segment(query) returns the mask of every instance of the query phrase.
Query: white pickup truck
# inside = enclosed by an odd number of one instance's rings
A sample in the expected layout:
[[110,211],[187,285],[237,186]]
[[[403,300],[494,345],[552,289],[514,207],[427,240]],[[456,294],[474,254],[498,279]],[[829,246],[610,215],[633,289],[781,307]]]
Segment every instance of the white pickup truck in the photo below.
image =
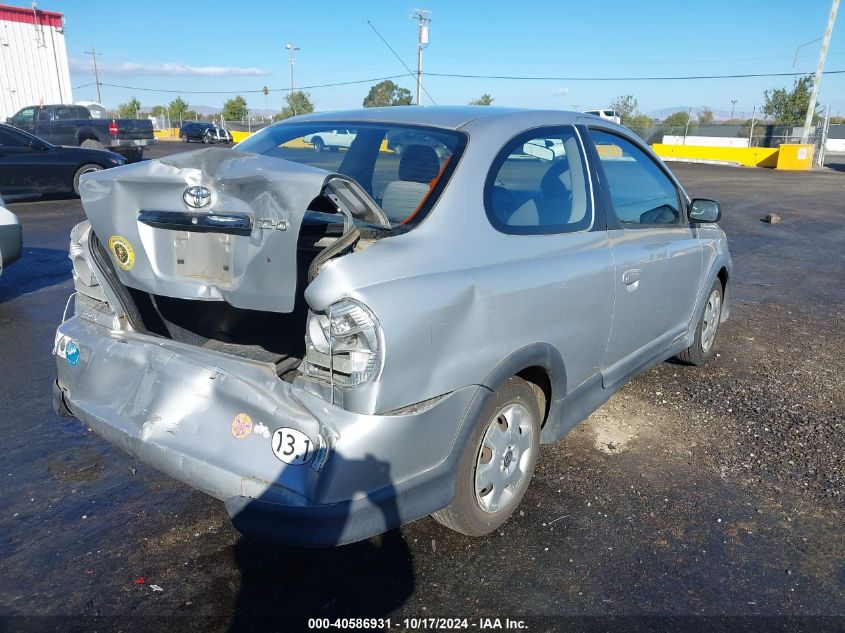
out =
[[355,133],[347,129],[331,129],[328,130],[304,136],[303,140],[307,143],[313,144],[315,150],[321,152],[327,149],[333,151],[337,151],[341,148],[349,148],[356,135]]

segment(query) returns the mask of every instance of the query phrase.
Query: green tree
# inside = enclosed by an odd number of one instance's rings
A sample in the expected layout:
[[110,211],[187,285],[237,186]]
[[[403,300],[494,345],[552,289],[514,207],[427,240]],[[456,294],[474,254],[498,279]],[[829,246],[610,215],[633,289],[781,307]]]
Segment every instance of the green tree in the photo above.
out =
[[486,93],[477,98],[469,101],[469,105],[491,106],[494,99],[490,94]]
[[626,126],[646,141],[649,133],[653,126],[652,119],[648,116],[639,112],[629,117],[627,121]]
[[763,113],[774,120],[774,124],[793,126],[803,125],[808,108],[813,82],[812,76],[806,75],[795,80],[791,91],[785,88],[776,88],[764,91],[765,103],[763,107]]
[[369,107],[407,105],[411,105],[412,99],[410,90],[400,87],[391,80],[385,80],[371,87],[368,94],[363,101],[363,107]]
[[224,120],[233,121],[239,121],[245,119],[248,114],[248,108],[246,100],[241,96],[239,95],[224,102],[222,110],[222,115]]
[[691,132],[695,127],[695,125],[691,119],[688,111],[678,111],[666,117],[663,121],[664,128],[667,128],[667,132],[674,134],[682,134]]
[[714,118],[713,112],[709,108],[705,106],[703,110],[698,113],[698,120],[699,124],[709,124],[713,122]]
[[280,113],[274,115],[273,120],[282,120],[294,116],[314,112],[314,105],[310,98],[310,94],[303,91],[294,91],[285,95],[285,102]]
[[118,114],[119,118],[135,118],[141,107],[141,103],[134,95],[129,101],[118,105]]
[[610,102],[610,106],[616,113],[616,115],[620,117],[622,124],[627,125],[628,120],[636,114],[638,106],[638,100],[632,95],[620,95]]
[[185,114],[188,109],[188,103],[184,101],[181,97],[177,97],[168,104],[167,113],[171,121],[171,125],[175,126],[177,122],[182,122],[185,118]]

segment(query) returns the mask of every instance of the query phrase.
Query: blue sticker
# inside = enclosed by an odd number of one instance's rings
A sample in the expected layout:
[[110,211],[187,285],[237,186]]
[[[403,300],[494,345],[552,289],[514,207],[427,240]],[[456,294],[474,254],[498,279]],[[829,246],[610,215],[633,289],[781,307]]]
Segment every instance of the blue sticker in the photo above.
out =
[[80,350],[78,344],[74,341],[69,341],[65,349],[65,357],[68,364],[72,366],[76,366],[80,359]]

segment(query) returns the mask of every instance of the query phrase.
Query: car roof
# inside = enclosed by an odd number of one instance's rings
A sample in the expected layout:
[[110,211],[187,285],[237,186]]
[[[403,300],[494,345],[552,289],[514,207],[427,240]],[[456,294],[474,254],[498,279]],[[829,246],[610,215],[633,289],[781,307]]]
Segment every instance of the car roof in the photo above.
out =
[[477,121],[487,122],[499,119],[507,119],[510,123],[523,122],[527,128],[536,125],[576,123],[579,116],[584,116],[584,113],[561,110],[535,110],[505,107],[483,106],[392,106],[317,113],[293,117],[285,122],[351,122],[355,121],[368,122],[427,125],[451,129],[462,129]]

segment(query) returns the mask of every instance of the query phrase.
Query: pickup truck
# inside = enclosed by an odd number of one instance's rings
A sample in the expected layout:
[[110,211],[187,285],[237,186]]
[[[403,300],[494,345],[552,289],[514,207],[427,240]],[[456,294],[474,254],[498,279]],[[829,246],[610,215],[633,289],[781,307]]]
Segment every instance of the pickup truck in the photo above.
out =
[[6,120],[9,124],[39,137],[55,145],[70,145],[93,149],[109,149],[124,156],[131,161],[140,160],[145,147],[155,143],[152,122],[146,119],[94,119],[88,109],[80,105],[43,105],[25,107]]
[[303,137],[303,141],[307,143],[311,143],[316,151],[321,152],[327,149],[333,151],[337,151],[341,148],[349,149],[356,134],[346,129],[330,129],[314,134],[310,134]]

